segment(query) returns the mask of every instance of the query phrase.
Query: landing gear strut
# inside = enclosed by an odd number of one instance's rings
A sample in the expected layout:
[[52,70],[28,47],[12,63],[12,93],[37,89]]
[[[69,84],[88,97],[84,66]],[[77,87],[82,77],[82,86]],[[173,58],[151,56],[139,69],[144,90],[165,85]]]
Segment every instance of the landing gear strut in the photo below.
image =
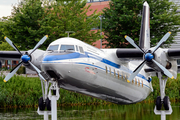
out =
[[[45,87],[45,94],[44,91],[43,82],[41,79],[41,84],[42,88],[43,98],[42,96],[39,100],[39,106],[37,112],[40,115],[44,115],[44,120],[48,120],[48,115],[51,115],[51,120],[57,120],[57,101],[59,98],[60,97],[58,84],[57,82],[52,80],[46,81],[44,81]],[[51,83],[51,86],[50,86],[48,95],[47,95],[49,83]],[[56,91],[55,96],[54,94],[52,95],[51,91]],[[45,109],[46,106],[47,111],[44,111]]]
[[[161,120],[166,120],[166,115],[170,115],[172,113],[172,109],[171,104],[169,100],[169,97],[167,96],[165,96],[165,88],[167,80],[167,78],[163,79],[162,76],[161,72],[158,72],[158,76],[160,85],[160,92],[161,96],[158,96],[156,100],[156,105],[154,109],[154,113],[157,115],[161,115]],[[164,106],[164,110],[160,110],[162,109],[162,105]]]

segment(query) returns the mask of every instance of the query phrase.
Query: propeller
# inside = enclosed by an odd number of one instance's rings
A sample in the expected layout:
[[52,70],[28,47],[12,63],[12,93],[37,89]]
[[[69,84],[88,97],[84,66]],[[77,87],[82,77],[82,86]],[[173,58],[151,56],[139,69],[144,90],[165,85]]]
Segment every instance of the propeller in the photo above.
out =
[[172,79],[175,77],[163,66],[154,59],[155,58],[154,56],[154,52],[168,39],[171,33],[172,32],[167,32],[169,33],[166,33],[157,45],[150,51],[146,52],[139,47],[130,37],[126,36],[125,37],[126,40],[132,45],[136,48],[139,49],[143,54],[144,52],[144,60],[133,72],[127,81],[130,82],[132,81],[142,68],[145,64],[147,62],[152,62],[157,66],[158,66],[159,69],[167,76]]
[[4,37],[7,42],[17,51],[20,53],[21,57],[21,62],[13,69],[12,69],[10,73],[5,77],[4,82],[7,82],[17,71],[23,63],[29,63],[35,70],[38,74],[40,78],[44,80],[45,81],[46,81],[44,77],[40,74],[42,72],[34,65],[33,64],[30,60],[31,60],[31,59],[30,55],[43,44],[48,37],[48,35],[45,35],[36,45],[30,53],[26,52],[25,52],[24,56],[12,42],[8,37]]

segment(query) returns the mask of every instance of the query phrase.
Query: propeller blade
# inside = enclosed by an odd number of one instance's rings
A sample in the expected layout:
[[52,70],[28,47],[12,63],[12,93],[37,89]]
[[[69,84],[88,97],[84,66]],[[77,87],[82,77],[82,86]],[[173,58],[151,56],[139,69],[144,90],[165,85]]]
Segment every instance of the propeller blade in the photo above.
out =
[[141,52],[145,54],[145,52],[135,43],[133,39],[132,39],[128,36],[126,34],[125,38],[128,42],[136,48],[140,50]]
[[9,74],[5,77],[4,82],[6,82],[15,74],[22,64],[22,60]]
[[172,79],[175,77],[164,67],[156,61],[153,59],[151,60],[163,71],[165,75]]
[[48,35],[45,35],[36,45],[33,49],[29,55],[30,55],[38,48],[43,44],[48,37]]
[[131,82],[140,71],[145,64],[146,60],[145,60],[136,68],[128,79],[127,82]]
[[41,72],[38,68],[29,61],[28,61],[34,69],[35,69],[39,76],[40,77],[45,81],[46,81],[44,77],[40,74]]
[[20,53],[21,56],[22,54],[18,49],[12,42],[8,37],[4,37],[4,38],[14,49]]
[[171,32],[167,32],[169,33],[166,33],[160,41],[155,47],[153,51],[152,49],[152,54],[165,42],[169,37],[171,34]]

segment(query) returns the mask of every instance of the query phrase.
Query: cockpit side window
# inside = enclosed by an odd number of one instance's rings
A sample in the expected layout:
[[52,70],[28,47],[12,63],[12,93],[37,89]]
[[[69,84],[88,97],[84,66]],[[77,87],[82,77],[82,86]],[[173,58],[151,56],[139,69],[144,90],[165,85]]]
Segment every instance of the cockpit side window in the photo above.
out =
[[61,46],[60,50],[63,51],[69,50],[74,51],[75,51],[74,45],[61,45]]
[[76,47],[76,51],[79,51],[78,48],[77,44]]
[[81,53],[84,53],[84,51],[82,47],[80,46],[79,45],[79,49]]
[[47,51],[54,51],[58,50],[59,46],[60,45],[50,45]]

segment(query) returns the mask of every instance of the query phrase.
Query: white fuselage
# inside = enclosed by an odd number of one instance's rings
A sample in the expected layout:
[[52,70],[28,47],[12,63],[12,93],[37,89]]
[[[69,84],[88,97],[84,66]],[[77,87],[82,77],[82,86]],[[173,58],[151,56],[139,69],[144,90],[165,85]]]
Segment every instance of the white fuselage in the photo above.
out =
[[120,104],[129,104],[141,101],[145,99],[149,95],[152,90],[151,82],[148,83],[146,74],[142,71],[136,76],[132,83],[128,83],[127,80],[132,72],[139,64],[139,62],[125,62],[124,65],[116,55],[116,49],[107,49],[101,50],[96,48],[76,39],[72,38],[62,38],[55,41],[50,44],[42,61],[42,70],[48,73],[51,77],[55,77],[58,81],[60,87],[69,90],[81,93],[112,102]]

